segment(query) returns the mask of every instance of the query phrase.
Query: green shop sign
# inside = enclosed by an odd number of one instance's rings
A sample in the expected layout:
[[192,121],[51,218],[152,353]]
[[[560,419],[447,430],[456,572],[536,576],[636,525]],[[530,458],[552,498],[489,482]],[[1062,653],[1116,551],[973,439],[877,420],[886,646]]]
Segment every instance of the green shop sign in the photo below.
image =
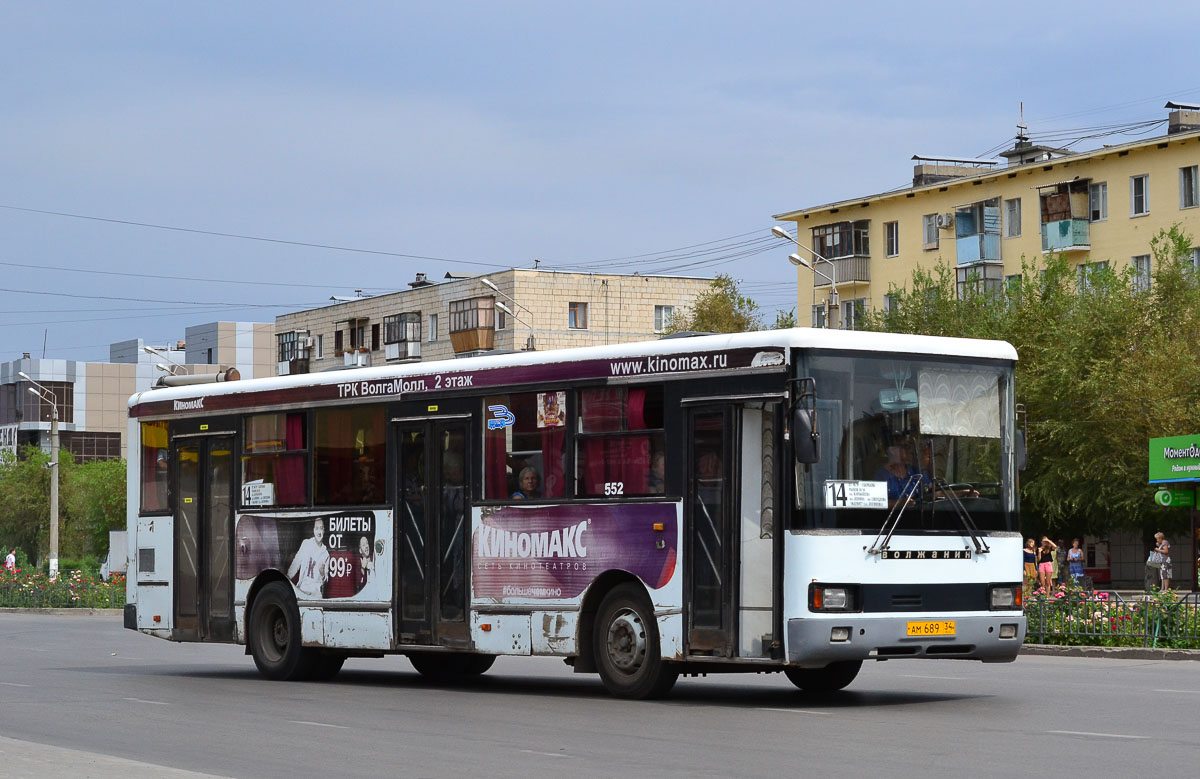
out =
[[1188,482],[1193,481],[1200,482],[1200,434],[1149,439],[1149,483]]
[[1155,495],[1155,501],[1157,505],[1165,507],[1195,507],[1195,492],[1191,490],[1162,489],[1157,491]]

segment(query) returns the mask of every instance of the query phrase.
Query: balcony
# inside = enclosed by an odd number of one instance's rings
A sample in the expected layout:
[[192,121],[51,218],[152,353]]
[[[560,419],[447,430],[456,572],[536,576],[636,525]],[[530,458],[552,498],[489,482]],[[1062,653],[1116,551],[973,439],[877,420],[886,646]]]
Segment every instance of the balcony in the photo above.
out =
[[1001,258],[1001,242],[999,234],[991,233],[983,233],[956,237],[956,249],[957,265],[962,266],[983,262],[999,262]]
[[1041,226],[1042,253],[1059,252],[1084,251],[1090,250],[1090,240],[1089,223],[1087,219],[1073,218],[1044,223]]
[[869,266],[870,268],[869,258],[865,256],[852,256],[826,262],[820,261],[815,266],[819,273],[814,275],[816,286],[829,286],[830,282],[820,274],[836,278],[838,285],[851,282],[870,282]]

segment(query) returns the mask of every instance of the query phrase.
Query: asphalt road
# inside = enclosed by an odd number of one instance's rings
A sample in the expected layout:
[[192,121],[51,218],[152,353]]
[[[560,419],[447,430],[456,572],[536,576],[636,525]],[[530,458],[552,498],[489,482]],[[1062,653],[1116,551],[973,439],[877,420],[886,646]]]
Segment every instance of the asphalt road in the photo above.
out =
[[594,675],[573,675],[558,659],[502,657],[482,680],[467,688],[439,688],[423,681],[403,658],[353,659],[332,683],[277,683],[261,680],[241,647],[174,644],[121,629],[120,617],[0,614],[0,771],[6,776],[184,777],[198,774],[244,777],[309,776],[878,776],[1194,776],[1200,761],[1200,663],[1024,656],[1013,664],[991,665],[946,660],[873,663],[841,694],[814,697],[796,690],[780,675],[736,675],[681,680],[669,699],[659,702],[626,702],[609,698]]

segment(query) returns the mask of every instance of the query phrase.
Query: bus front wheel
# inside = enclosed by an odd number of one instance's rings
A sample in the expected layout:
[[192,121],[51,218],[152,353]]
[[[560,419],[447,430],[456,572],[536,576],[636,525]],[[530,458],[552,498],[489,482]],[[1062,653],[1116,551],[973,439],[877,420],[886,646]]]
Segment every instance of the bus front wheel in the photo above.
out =
[[259,672],[269,679],[284,681],[304,679],[309,677],[314,665],[313,651],[302,646],[299,610],[290,587],[281,582],[273,582],[266,585],[255,598],[249,618],[249,640],[251,653]]
[[599,608],[593,634],[593,650],[597,669],[604,685],[611,694],[621,698],[648,699],[662,697],[672,688],[678,676],[678,671],[662,659],[657,625],[652,607],[641,588],[631,583],[618,586],[606,595]]
[[785,675],[795,686],[803,690],[813,692],[830,692],[843,689],[855,679],[862,665],[861,659],[835,662],[823,668],[810,668],[788,667],[784,669]]

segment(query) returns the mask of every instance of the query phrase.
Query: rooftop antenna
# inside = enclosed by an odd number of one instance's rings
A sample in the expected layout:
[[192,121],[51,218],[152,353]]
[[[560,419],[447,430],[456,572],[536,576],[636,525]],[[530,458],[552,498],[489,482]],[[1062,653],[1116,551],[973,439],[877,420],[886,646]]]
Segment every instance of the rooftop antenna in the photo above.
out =
[[1024,123],[1023,116],[1023,101],[1019,102],[1020,118],[1017,127],[1017,131],[1016,142],[1028,142],[1027,127]]
[[539,258],[534,258],[534,269],[536,270],[539,268],[540,260]]
[[48,337],[48,329],[45,329],[44,332],[43,355],[44,360],[46,356],[47,343]]

